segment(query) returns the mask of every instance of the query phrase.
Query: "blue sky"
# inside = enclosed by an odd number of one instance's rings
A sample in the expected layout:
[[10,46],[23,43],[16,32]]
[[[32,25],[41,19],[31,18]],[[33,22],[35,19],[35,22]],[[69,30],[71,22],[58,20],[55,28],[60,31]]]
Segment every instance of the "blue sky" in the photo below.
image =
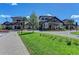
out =
[[[18,4],[14,3],[3,3],[1,4],[0,2],[0,23],[2,23],[6,21],[6,20],[11,21],[10,16],[29,16],[33,13],[31,12],[35,12],[38,16],[41,15],[52,14],[50,15],[56,16],[60,19],[63,20],[64,19],[68,19],[72,18],[78,22],[79,24],[79,4],[77,3],[16,3]],[[9,17],[6,19],[4,18]]]

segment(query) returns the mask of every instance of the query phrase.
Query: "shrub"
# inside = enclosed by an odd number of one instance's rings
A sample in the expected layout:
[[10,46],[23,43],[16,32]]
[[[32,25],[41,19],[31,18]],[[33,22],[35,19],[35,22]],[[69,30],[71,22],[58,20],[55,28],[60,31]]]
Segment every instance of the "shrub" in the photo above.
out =
[[71,41],[69,41],[68,40],[67,45],[71,45]]
[[74,41],[73,39],[73,44],[78,45],[79,45],[79,41],[75,39]]
[[70,38],[67,39],[66,37],[66,41],[65,41],[67,45],[71,45],[71,41],[72,42]]

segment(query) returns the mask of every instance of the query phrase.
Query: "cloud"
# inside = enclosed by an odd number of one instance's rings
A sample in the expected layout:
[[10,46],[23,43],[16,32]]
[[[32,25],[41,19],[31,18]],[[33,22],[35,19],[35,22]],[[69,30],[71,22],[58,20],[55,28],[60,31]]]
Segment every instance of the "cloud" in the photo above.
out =
[[31,16],[27,16],[25,17],[29,19],[30,17]]
[[9,15],[0,15],[0,17],[6,18],[7,17],[12,17]]
[[48,16],[53,16],[50,14],[45,14]]
[[11,3],[12,6],[17,5],[19,4],[16,3]]
[[79,18],[79,15],[72,15],[71,18]]

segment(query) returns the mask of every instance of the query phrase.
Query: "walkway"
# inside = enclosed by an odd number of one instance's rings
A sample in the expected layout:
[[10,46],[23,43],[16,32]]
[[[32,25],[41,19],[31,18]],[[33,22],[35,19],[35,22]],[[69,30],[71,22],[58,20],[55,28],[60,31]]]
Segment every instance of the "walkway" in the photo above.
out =
[[18,32],[10,32],[8,33],[0,33],[0,55],[29,55],[29,53],[27,49],[25,47],[17,33]]

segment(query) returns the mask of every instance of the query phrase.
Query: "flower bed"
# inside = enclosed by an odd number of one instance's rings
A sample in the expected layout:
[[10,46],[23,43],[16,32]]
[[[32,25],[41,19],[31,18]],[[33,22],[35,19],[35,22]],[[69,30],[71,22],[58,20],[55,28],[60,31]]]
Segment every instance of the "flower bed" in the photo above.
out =
[[9,32],[9,30],[0,30],[0,32]]

